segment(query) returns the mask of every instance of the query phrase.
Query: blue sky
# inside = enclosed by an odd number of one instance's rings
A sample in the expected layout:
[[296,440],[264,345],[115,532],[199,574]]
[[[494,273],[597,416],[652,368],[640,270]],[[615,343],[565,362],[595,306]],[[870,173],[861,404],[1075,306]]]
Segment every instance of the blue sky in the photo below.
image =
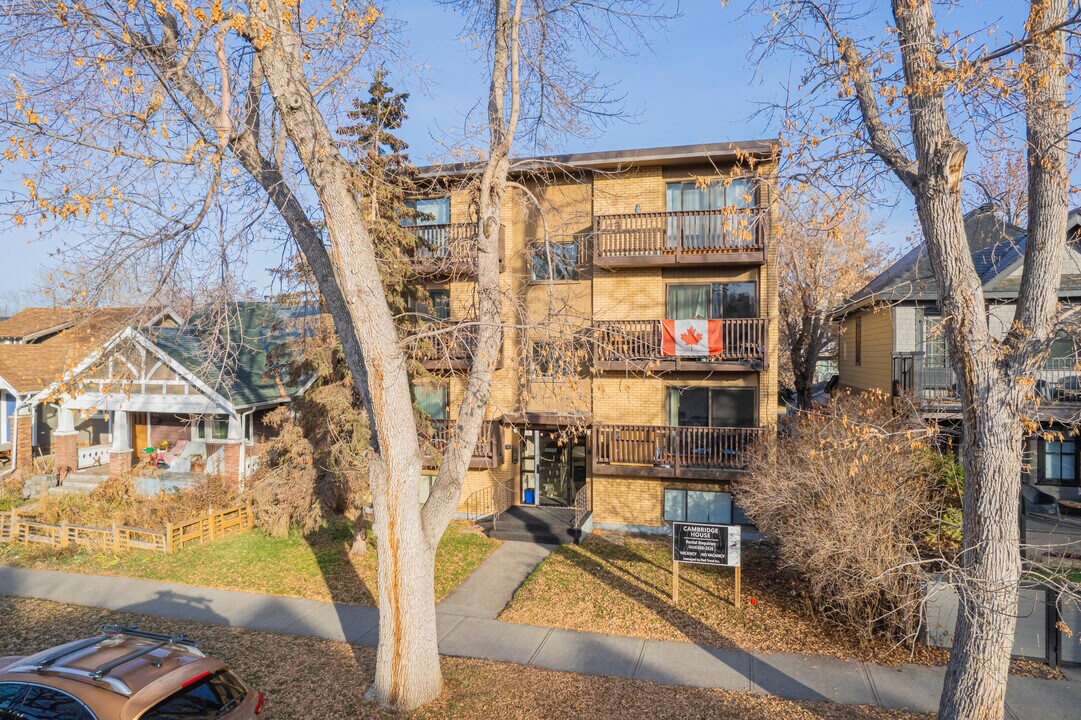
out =
[[[606,81],[616,82],[634,116],[631,121],[612,124],[596,139],[568,138],[561,149],[566,152],[750,139],[776,136],[776,130],[753,116],[760,102],[780,98],[790,70],[783,60],[759,69],[755,78],[747,58],[758,22],[740,22],[740,6],[724,7],[717,0],[684,0],[680,17],[635,58],[603,61],[597,65]],[[412,93],[409,107],[410,119],[402,135],[410,144],[414,162],[421,164],[440,149],[436,139],[460,128],[464,117],[485,94],[484,68],[459,38],[461,20],[455,13],[427,0],[398,0],[389,11],[405,22],[413,69],[391,83]],[[56,244],[34,241],[29,233],[10,233],[5,234],[4,270],[0,295],[27,287]],[[886,193],[880,212],[884,239],[900,247],[914,228],[910,202],[899,191]],[[1003,14],[1017,14],[1017,8],[1002,0],[991,2],[969,0],[962,9],[939,9],[942,25],[968,27],[993,21]],[[257,288],[267,284],[261,269],[278,258],[253,252],[247,274]],[[18,185],[14,177],[0,177],[0,188]]]

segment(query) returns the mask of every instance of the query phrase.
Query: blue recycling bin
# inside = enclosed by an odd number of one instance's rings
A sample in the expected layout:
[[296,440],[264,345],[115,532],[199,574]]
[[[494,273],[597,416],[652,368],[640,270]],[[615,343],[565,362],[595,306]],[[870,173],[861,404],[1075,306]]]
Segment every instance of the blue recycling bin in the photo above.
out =
[[525,489],[523,494],[524,496],[524,503],[528,505],[533,505],[535,502],[535,489]]

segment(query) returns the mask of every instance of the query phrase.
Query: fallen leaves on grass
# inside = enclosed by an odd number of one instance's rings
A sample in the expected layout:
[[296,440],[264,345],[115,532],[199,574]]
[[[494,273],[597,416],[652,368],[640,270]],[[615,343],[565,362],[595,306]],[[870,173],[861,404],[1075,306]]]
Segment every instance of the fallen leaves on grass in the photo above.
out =
[[110,622],[137,625],[146,630],[169,633],[184,633],[200,641],[204,651],[229,663],[237,673],[266,696],[265,711],[259,716],[271,720],[360,720],[397,718],[479,720],[598,717],[632,720],[663,720],[679,718],[708,718],[717,720],[914,720],[931,716],[864,706],[847,706],[824,703],[799,703],[744,693],[657,685],[643,681],[571,674],[518,665],[443,657],[444,691],[436,701],[417,712],[400,715],[387,713],[362,699],[374,673],[375,649],[315,639],[149,617],[140,615],[0,596],[0,655],[25,654],[93,634],[100,625]]
[[[906,662],[939,663],[946,660],[946,653],[921,646],[912,651],[887,642],[860,645],[843,630],[818,617],[790,579],[779,573],[769,549],[745,542],[742,554],[742,607],[733,606],[734,570],[685,564],[680,569],[680,604],[671,603],[672,569],[670,540],[638,537],[612,542],[602,535],[592,535],[580,546],[562,546],[544,561],[518,591],[500,620],[663,640],[689,641],[704,645],[761,652],[791,652],[817,654],[889,664]],[[756,598],[753,605],[745,601],[750,597]]]

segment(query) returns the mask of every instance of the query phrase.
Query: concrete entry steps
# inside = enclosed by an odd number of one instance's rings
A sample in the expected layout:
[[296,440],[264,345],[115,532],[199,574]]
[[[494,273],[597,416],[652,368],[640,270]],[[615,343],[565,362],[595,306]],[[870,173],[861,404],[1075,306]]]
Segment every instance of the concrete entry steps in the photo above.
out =
[[527,542],[554,545],[575,543],[580,537],[580,531],[574,527],[574,508],[543,506],[513,506],[494,518],[491,537],[501,540]]

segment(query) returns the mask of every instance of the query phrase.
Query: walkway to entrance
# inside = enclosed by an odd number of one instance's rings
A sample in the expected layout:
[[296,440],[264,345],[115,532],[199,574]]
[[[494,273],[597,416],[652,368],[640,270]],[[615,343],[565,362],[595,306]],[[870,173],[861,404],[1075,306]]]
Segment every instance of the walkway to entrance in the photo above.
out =
[[[934,713],[943,681],[943,667],[911,666],[888,667],[821,656],[752,653],[737,649],[725,650],[680,642],[664,642],[524,625],[458,614],[441,605],[437,610],[439,650],[442,654],[532,665],[567,672],[635,678],[670,685],[708,687],[772,695],[786,699],[828,701],[849,704],[870,704]],[[116,577],[0,567],[0,593],[194,621],[374,645],[378,637],[378,609]],[[1081,701],[1081,682],[1010,676],[1006,695],[1008,716],[1015,719],[1072,720]]]
[[554,545],[547,545],[534,542],[505,541],[448,596],[437,607],[438,611],[469,617],[495,619],[510,602],[515,592],[534,570],[554,549]]

